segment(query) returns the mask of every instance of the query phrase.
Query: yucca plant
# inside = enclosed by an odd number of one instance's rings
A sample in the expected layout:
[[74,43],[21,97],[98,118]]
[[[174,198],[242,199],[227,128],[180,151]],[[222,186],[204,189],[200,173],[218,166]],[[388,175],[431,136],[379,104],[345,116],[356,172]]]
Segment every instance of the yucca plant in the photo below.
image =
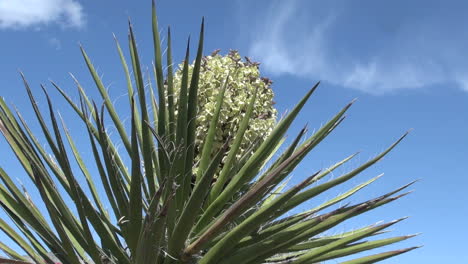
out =
[[[44,90],[49,110],[47,114],[41,113],[29,85],[23,76],[25,87],[49,149],[48,153],[21,115],[11,110],[1,98],[0,103],[0,130],[42,198],[41,203],[31,200],[27,191],[14,184],[11,176],[1,168],[0,203],[13,226],[0,218],[0,227],[28,256],[33,263],[54,263],[51,253],[63,264],[93,263],[146,264],[195,263],[205,264],[264,263],[315,263],[351,255],[404,240],[413,236],[402,236],[373,240],[366,240],[383,232],[390,226],[402,220],[368,226],[337,235],[326,235],[330,229],[347,220],[403,197],[408,193],[398,194],[413,183],[361,203],[338,205],[343,201],[379,178],[375,177],[322,204],[303,212],[294,211],[297,206],[351,179],[380,160],[402,140],[406,134],[380,154],[353,170],[331,180],[323,182],[324,177],[354,157],[350,156],[325,169],[312,174],[295,186],[288,188],[284,181],[304,157],[340,124],[352,102],[339,111],[333,118],[305,140],[305,127],[282,153],[278,153],[286,131],[319,84],[314,85],[290,112],[279,121],[266,138],[252,142],[243,155],[237,156],[252,117],[254,106],[260,91],[256,91],[247,101],[237,132],[213,155],[214,142],[224,97],[230,82],[228,78],[220,85],[209,127],[202,143],[199,161],[195,162],[196,119],[199,107],[198,90],[203,54],[204,26],[202,22],[196,57],[189,76],[189,44],[186,52],[175,111],[174,82],[170,29],[167,36],[167,73],[164,77],[161,46],[155,7],[153,2],[154,71],[156,79],[157,93],[145,84],[132,25],[129,30],[130,69],[118,42],[117,49],[121,59],[128,87],[130,127],[126,127],[118,115],[99,76],[85,51],[81,51],[103,101],[101,106],[90,99],[81,85],[76,81],[81,100],[77,104],[56,84],[52,83],[82,121],[93,155],[84,159],[63,122],[57,119],[49,94]],[[372,263],[410,251],[414,247],[355,258],[342,264]],[[12,259],[23,262],[26,258],[0,241],[0,249]],[[111,140],[105,124],[116,126],[118,140]],[[225,154],[225,159],[217,181],[211,182]],[[98,168],[96,172],[87,169],[90,161]],[[98,193],[97,182],[102,185],[105,193]],[[82,176],[88,186],[79,185]],[[118,152],[116,144],[123,144],[123,149]]]

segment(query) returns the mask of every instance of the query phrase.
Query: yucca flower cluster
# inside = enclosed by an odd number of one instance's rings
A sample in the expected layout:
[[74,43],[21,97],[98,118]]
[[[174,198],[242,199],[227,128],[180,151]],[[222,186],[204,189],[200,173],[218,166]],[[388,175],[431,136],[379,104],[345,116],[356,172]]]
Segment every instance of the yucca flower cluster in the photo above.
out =
[[[249,151],[253,152],[252,144],[258,146],[270,133],[276,123],[277,111],[274,106],[272,84],[271,80],[260,75],[259,63],[253,62],[247,57],[243,61],[238,51],[232,50],[225,56],[221,56],[218,49],[210,55],[202,58],[198,88],[198,109],[196,117],[195,162],[199,162],[203,144],[216,109],[216,100],[224,85],[226,85],[222,104],[219,114],[218,126],[215,135],[212,152],[213,157],[219,151],[226,142],[232,142],[246,113],[248,101],[257,93],[257,99],[254,104],[249,124],[245,132],[238,152],[235,158],[239,159]],[[174,100],[177,114],[178,108],[178,101],[183,73],[183,63],[174,75]],[[190,64],[189,69],[189,79],[192,75],[194,64]],[[222,162],[226,161],[227,156],[224,156]]]

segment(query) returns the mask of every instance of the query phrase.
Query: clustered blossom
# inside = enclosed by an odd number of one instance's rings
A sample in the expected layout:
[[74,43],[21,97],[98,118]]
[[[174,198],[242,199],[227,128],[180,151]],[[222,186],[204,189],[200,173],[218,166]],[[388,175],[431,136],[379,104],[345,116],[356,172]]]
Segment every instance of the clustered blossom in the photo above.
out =
[[[216,107],[216,99],[227,77],[229,76],[223,104],[221,110],[212,153],[214,155],[228,139],[232,139],[235,135],[246,112],[250,100],[258,87],[257,99],[254,105],[253,113],[237,156],[240,158],[257,140],[262,141],[272,130],[276,122],[277,111],[274,107],[273,94],[271,87],[272,81],[260,76],[259,63],[253,62],[247,57],[243,61],[237,51],[231,51],[225,56],[218,55],[219,49],[202,59],[198,92],[198,111],[196,121],[196,162],[200,159],[203,143]],[[174,97],[176,109],[179,95],[182,76],[182,64],[174,76]],[[193,68],[193,63],[188,70],[190,78]]]

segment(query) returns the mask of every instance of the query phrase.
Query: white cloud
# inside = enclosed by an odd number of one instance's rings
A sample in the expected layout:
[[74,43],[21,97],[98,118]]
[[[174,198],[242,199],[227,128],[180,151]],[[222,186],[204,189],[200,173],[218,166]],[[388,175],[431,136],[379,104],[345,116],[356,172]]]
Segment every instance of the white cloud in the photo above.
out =
[[33,26],[39,26],[53,23],[57,23],[63,26],[80,27],[84,26],[84,16],[82,6],[76,0],[0,0],[0,29],[13,28],[13,29],[26,28]]
[[[261,62],[264,69],[273,74],[285,74],[325,81],[335,85],[356,89],[373,94],[382,94],[403,89],[415,89],[448,83],[457,85],[468,92],[468,65],[461,55],[467,40],[448,32],[444,25],[434,28],[427,20],[420,23],[406,22],[397,25],[397,30],[383,34],[378,29],[374,32],[360,32],[361,28],[349,25],[357,21],[356,16],[364,14],[354,14],[342,6],[319,11],[312,9],[309,1],[273,1],[263,14],[259,15],[252,32],[249,55]],[[372,30],[371,26],[366,25],[362,30]],[[378,15],[372,22],[380,23]]]

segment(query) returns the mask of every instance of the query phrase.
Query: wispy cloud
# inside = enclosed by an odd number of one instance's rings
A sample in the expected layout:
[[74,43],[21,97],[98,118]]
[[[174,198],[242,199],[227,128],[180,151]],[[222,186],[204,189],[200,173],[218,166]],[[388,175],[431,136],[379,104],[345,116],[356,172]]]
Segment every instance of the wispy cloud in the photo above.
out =
[[0,0],[0,29],[20,29],[45,25],[55,23],[68,27],[82,27],[85,23],[84,19],[83,8],[80,3],[74,0]]
[[49,45],[50,45],[56,50],[60,50],[62,48],[62,44],[60,40],[61,39],[59,39],[55,37],[50,37],[48,41]]
[[[382,94],[403,89],[416,89],[442,84],[454,84],[468,91],[468,62],[463,55],[468,43],[468,35],[450,18],[443,20],[426,13],[418,17],[416,12],[405,15],[400,12],[394,13],[387,7],[373,7],[356,9],[342,1],[331,1],[323,6],[314,1],[300,0],[272,1],[264,11],[257,15],[256,21],[251,23],[252,27],[249,54],[262,63],[263,68],[273,74],[288,74],[317,80],[319,79],[335,85],[356,89],[373,94]],[[322,6],[320,10],[315,7]]]

